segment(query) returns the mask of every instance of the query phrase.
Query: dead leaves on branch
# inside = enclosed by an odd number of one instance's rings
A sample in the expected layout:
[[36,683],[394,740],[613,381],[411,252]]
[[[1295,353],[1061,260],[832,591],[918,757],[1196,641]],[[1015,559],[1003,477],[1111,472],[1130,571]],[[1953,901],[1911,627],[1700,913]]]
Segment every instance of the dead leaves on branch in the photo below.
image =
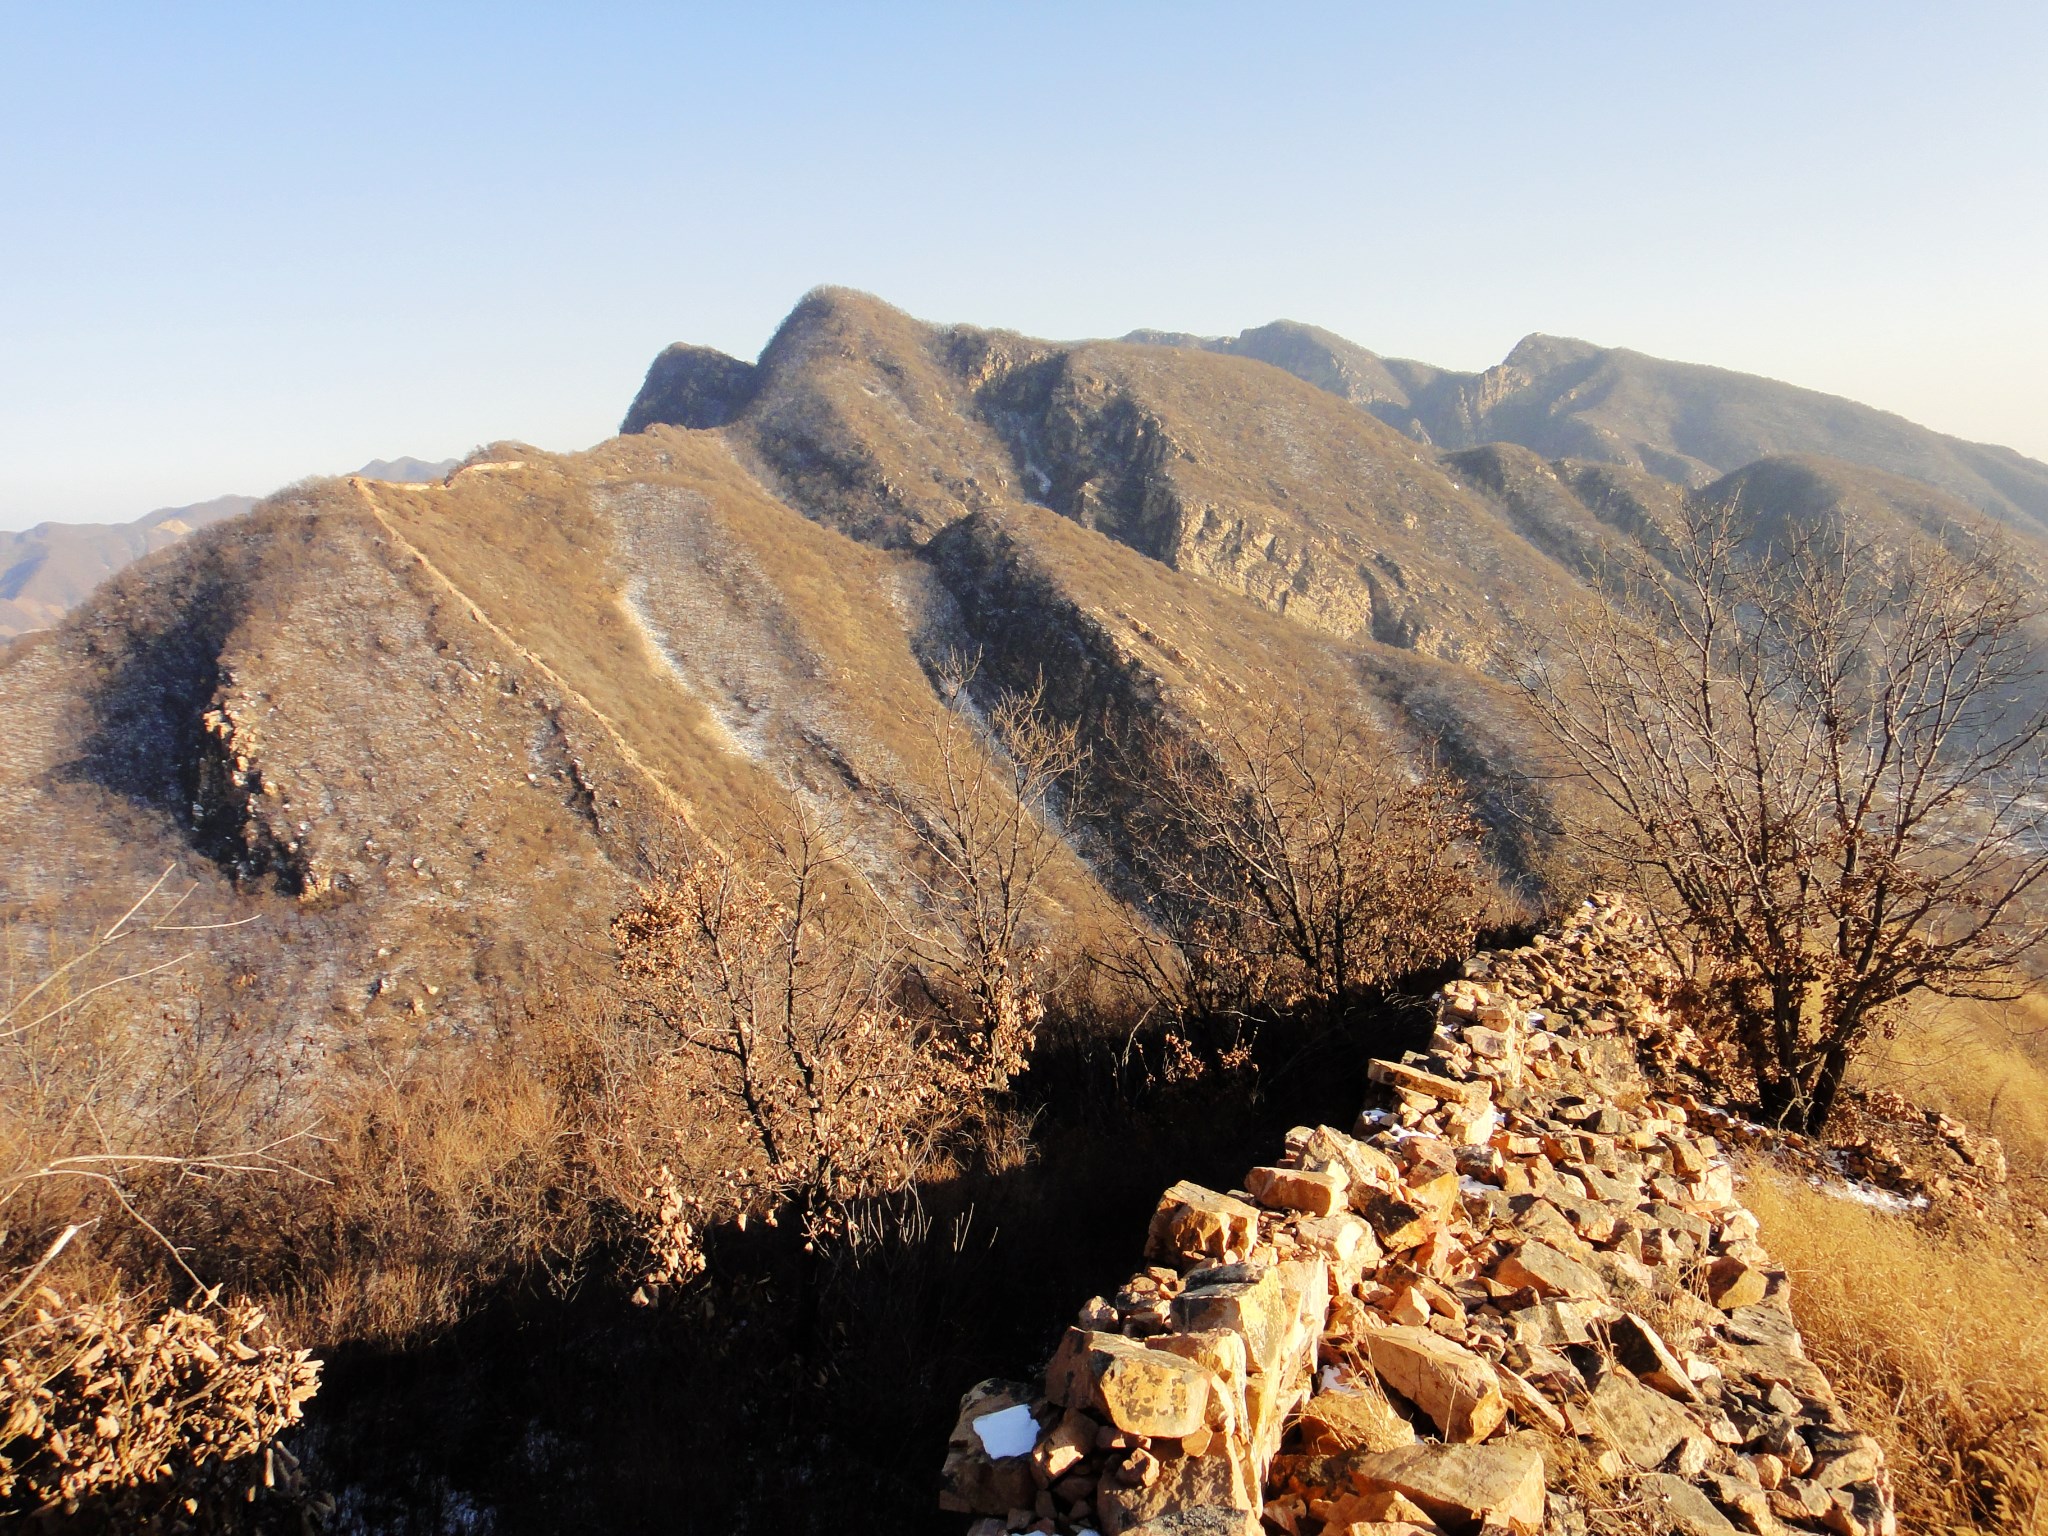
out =
[[[794,1203],[821,1232],[852,1199],[904,1189],[931,1165],[945,1137],[964,1123],[1021,1063],[1024,1045],[1002,1019],[917,1016],[906,1009],[906,956],[886,917],[861,890],[836,831],[797,801],[782,841],[751,870],[718,850],[706,850],[671,877],[651,886],[612,926],[631,1017],[653,1047],[646,1073],[656,1116],[693,1104],[703,1140],[730,1150],[724,1167],[691,1166],[682,1185],[664,1165],[650,1190],[654,1274],[682,1278],[702,1268],[696,1225],[722,1215],[774,1215]],[[715,1139],[709,1125],[737,1127],[740,1140]]]
[[317,1389],[319,1366],[307,1351],[291,1349],[277,1338],[261,1310],[242,1304],[139,1316],[129,1300],[69,1301],[45,1289],[31,1310],[11,1322],[0,1352],[0,1511],[76,1510],[82,1501],[110,1502],[135,1522],[254,1495],[258,1486],[297,1492],[297,1463],[273,1442],[297,1421]]

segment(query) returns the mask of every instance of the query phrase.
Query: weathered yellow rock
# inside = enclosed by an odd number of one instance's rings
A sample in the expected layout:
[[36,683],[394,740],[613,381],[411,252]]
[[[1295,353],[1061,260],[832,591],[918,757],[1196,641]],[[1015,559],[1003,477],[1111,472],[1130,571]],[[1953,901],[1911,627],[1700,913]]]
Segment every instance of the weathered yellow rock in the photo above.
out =
[[1457,1082],[1398,1062],[1376,1059],[1369,1064],[1368,1075],[1372,1081],[1443,1102],[1458,1103],[1476,1107],[1491,1100],[1491,1090],[1483,1081]]
[[1670,1397],[1683,1402],[1696,1402],[1700,1395],[1687,1372],[1652,1325],[1636,1314],[1626,1314],[1606,1326],[1607,1337],[1616,1359],[1641,1381]]
[[1389,1252],[1399,1252],[1416,1247],[1428,1236],[1433,1227],[1432,1213],[1414,1203],[1377,1190],[1365,1190],[1361,1200],[1360,1191],[1353,1189],[1353,1206],[1370,1224],[1382,1248]]
[[1188,1181],[1178,1182],[1164,1193],[1148,1230],[1147,1256],[1167,1263],[1241,1259],[1250,1252],[1257,1230],[1258,1208]]
[[1032,1451],[1032,1460],[1048,1484],[1058,1482],[1092,1453],[1099,1426],[1093,1418],[1077,1410],[1068,1409]]
[[1317,1126],[1304,1138],[1300,1152],[1301,1165],[1307,1168],[1342,1168],[1352,1185],[1391,1187],[1398,1178],[1398,1167],[1388,1155],[1367,1143],[1328,1126]]
[[1344,1459],[1354,1485],[1362,1491],[1389,1490],[1407,1496],[1439,1522],[1466,1528],[1489,1525],[1506,1528],[1517,1536],[1538,1536],[1546,1507],[1544,1464],[1540,1452],[1524,1445],[1422,1444],[1397,1451],[1361,1453]]
[[1499,1366],[1496,1373],[1506,1405],[1520,1422],[1533,1428],[1539,1428],[1555,1435],[1568,1434],[1569,1426],[1562,1412],[1531,1383],[1511,1370]]
[[1604,1378],[1591,1396],[1590,1416],[1601,1437],[1636,1467],[1647,1471],[1660,1465],[1682,1441],[1698,1433],[1701,1426],[1664,1396],[1640,1383],[1624,1371],[1613,1371]]
[[1145,1341],[1146,1347],[1178,1355],[1207,1367],[1222,1381],[1240,1407],[1249,1370],[1250,1358],[1245,1339],[1237,1332],[1221,1329],[1154,1335]]
[[1440,1218],[1450,1212],[1458,1203],[1460,1196],[1460,1180],[1456,1172],[1447,1172],[1404,1185],[1404,1197],[1409,1203],[1425,1209]]
[[1148,1437],[1181,1437],[1205,1426],[1215,1376],[1202,1364],[1122,1336],[1070,1328],[1046,1371],[1047,1395],[1055,1403],[1105,1418],[1119,1430]]
[[1438,1529],[1432,1516],[1406,1495],[1390,1489],[1376,1489],[1369,1492],[1346,1491],[1331,1499],[1311,1499],[1308,1504],[1309,1512],[1324,1521],[1327,1529],[1333,1527],[1345,1531],[1365,1530],[1375,1536],[1392,1525],[1408,1526],[1430,1531]]
[[[1198,1456],[1174,1453],[1166,1447],[1150,1480],[1133,1485],[1105,1482],[1096,1495],[1096,1513],[1103,1536],[1111,1536],[1140,1527],[1154,1529],[1154,1524],[1203,1510],[1225,1511],[1254,1521],[1263,1506],[1255,1470],[1248,1457],[1215,1453]],[[1160,1529],[1203,1530],[1207,1526],[1164,1526]]]
[[1254,1367],[1260,1371],[1273,1370],[1285,1345],[1294,1313],[1277,1269],[1265,1265],[1233,1265],[1195,1277],[1170,1306],[1175,1329],[1186,1334],[1218,1329],[1238,1334],[1244,1340]]
[[1394,1389],[1428,1415],[1448,1442],[1484,1441],[1505,1418],[1505,1404],[1495,1370],[1485,1359],[1428,1329],[1398,1325],[1370,1333],[1364,1343],[1374,1370]]
[[1316,1171],[1275,1167],[1254,1167],[1246,1176],[1245,1188],[1256,1202],[1271,1209],[1295,1211],[1314,1217],[1323,1217],[1345,1208],[1349,1181],[1347,1175],[1336,1170]]
[[1577,1297],[1595,1297],[1605,1294],[1606,1286],[1591,1269],[1545,1243],[1531,1239],[1520,1244],[1496,1264],[1492,1275],[1505,1285],[1531,1288],[1542,1298]]
[[[1318,1393],[1312,1398],[1297,1421],[1303,1452],[1314,1455],[1328,1455],[1357,1450],[1389,1450],[1416,1443],[1415,1429],[1376,1388],[1339,1388]],[[1375,1516],[1356,1515],[1351,1518],[1379,1518]]]
[[1705,1276],[1708,1295],[1716,1307],[1727,1312],[1755,1304],[1764,1300],[1769,1283],[1763,1273],[1733,1257],[1724,1255],[1709,1266]]
[[1338,1274],[1348,1274],[1353,1284],[1363,1266],[1377,1262],[1382,1255],[1379,1243],[1366,1222],[1348,1211],[1341,1211],[1328,1216],[1303,1218],[1297,1231],[1304,1244],[1327,1260]]

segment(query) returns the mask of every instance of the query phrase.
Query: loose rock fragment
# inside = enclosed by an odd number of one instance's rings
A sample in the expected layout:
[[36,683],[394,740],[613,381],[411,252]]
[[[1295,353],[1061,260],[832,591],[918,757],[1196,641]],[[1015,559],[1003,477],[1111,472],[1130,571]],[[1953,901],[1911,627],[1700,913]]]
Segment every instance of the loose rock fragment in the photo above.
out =
[[1669,1399],[1638,1382],[1626,1372],[1617,1370],[1604,1377],[1591,1396],[1591,1414],[1601,1436],[1635,1466],[1645,1470],[1657,1468],[1684,1440],[1698,1432],[1699,1426]]
[[1248,1172],[1245,1188],[1259,1204],[1272,1208],[1290,1210],[1318,1217],[1327,1216],[1345,1208],[1349,1179],[1338,1171],[1314,1171],[1273,1167],[1257,1167]]
[[1439,1521],[1464,1527],[1492,1525],[1523,1536],[1538,1536],[1546,1506],[1544,1463],[1538,1450],[1522,1445],[1424,1445],[1394,1451],[1358,1453],[1343,1459],[1355,1487],[1363,1491],[1387,1489],[1408,1497]]
[[1250,1252],[1258,1220],[1257,1207],[1184,1180],[1172,1186],[1162,1198],[1148,1232],[1147,1255],[1163,1262],[1190,1262],[1208,1259],[1227,1262],[1242,1258]]
[[1120,1430],[1133,1435],[1180,1437],[1205,1426],[1213,1374],[1198,1362],[1148,1347],[1122,1336],[1070,1328],[1047,1371],[1047,1396],[1055,1403],[1103,1417]]
[[1751,1306],[1764,1300],[1769,1282],[1764,1274],[1735,1258],[1725,1256],[1714,1261],[1706,1272],[1707,1293],[1715,1305],[1726,1312]]
[[1329,1455],[1358,1450],[1390,1450],[1417,1442],[1416,1431],[1377,1390],[1351,1388],[1320,1392],[1311,1399],[1298,1421],[1302,1450],[1313,1455]]
[[1396,1326],[1369,1334],[1365,1345],[1374,1370],[1394,1389],[1428,1415],[1449,1442],[1483,1441],[1499,1427],[1507,1411],[1494,1368],[1485,1359],[1425,1328]]
[[1494,1269],[1495,1277],[1506,1285],[1529,1288],[1544,1298],[1602,1296],[1607,1289],[1594,1271],[1545,1243],[1529,1240],[1520,1244],[1501,1259]]

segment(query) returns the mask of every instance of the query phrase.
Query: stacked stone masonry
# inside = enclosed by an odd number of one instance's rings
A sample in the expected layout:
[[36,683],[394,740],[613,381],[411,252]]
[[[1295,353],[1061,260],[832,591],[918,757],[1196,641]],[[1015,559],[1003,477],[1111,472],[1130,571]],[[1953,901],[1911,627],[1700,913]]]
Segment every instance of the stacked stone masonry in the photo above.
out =
[[1289,1132],[1283,1156],[1224,1193],[1181,1182],[1164,1193],[1146,1238],[1146,1265],[1113,1296],[1089,1300],[1036,1384],[986,1380],[965,1396],[942,1474],[942,1506],[978,1518],[969,1536],[1026,1530],[1152,1536],[1447,1536],[1652,1531],[1895,1535],[1890,1488],[1878,1443],[1852,1425],[1800,1343],[1785,1274],[1771,1264],[1713,1127],[1727,1122],[1687,1095],[1652,1092],[1635,1053],[1674,1028],[1662,1004],[1671,980],[1630,905],[1604,896],[1526,948],[1478,954],[1439,996],[1432,1049],[1371,1067],[1384,1093],[1349,1132],[1319,1125]]

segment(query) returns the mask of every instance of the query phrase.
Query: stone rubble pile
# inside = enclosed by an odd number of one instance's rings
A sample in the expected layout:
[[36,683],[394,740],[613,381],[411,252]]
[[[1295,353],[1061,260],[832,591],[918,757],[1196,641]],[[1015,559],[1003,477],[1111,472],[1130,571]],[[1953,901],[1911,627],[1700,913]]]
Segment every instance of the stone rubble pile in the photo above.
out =
[[969,1536],[1028,1530],[1152,1536],[1449,1536],[1671,1530],[1693,1536],[1831,1530],[1845,1536],[1894,1536],[1891,1496],[1878,1443],[1855,1429],[1800,1344],[1785,1274],[1772,1266],[1706,1114],[1649,1090],[1634,1057],[1643,1038],[1668,1038],[1670,982],[1633,908],[1603,896],[1558,934],[1473,958],[1440,996],[1431,1049],[1371,1066],[1385,1097],[1348,1133],[1324,1125],[1291,1131],[1282,1157],[1224,1193],[1181,1182],[1164,1194],[1147,1232],[1146,1265],[1114,1295],[1088,1301],[1036,1384],[984,1381],[964,1397],[942,1476],[942,1507],[978,1517]]

